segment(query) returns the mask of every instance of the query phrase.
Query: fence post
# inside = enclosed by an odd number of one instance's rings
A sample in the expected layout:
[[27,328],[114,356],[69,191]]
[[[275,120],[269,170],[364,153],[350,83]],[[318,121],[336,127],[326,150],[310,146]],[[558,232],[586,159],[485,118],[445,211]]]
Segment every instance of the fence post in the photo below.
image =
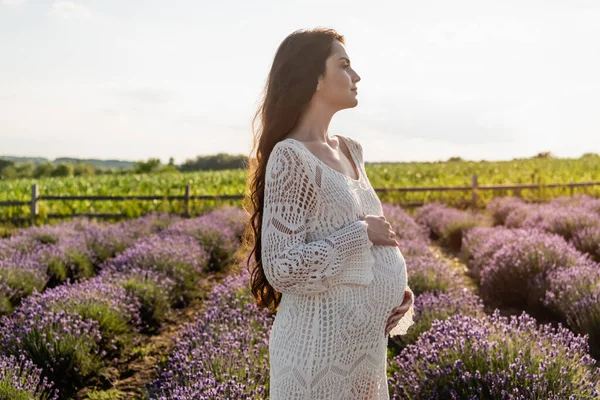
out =
[[472,205],[473,209],[476,209],[477,207],[477,195],[476,190],[478,186],[478,180],[477,175],[473,175],[472,178]]
[[190,215],[190,203],[189,205],[190,199],[190,186],[189,184],[185,186],[185,192],[184,209],[184,213],[185,217],[189,217]]
[[30,205],[31,221],[34,225],[38,215],[38,188],[37,184],[33,184],[31,188],[31,201]]

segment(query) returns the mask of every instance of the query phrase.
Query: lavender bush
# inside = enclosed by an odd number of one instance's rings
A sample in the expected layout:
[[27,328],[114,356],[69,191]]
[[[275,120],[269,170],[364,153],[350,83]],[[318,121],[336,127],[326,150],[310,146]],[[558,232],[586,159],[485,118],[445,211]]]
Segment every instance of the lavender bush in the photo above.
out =
[[21,241],[24,245],[21,249],[27,249],[31,247],[25,245],[25,241],[31,243],[33,247],[37,244],[55,244],[62,240],[63,240],[76,234],[76,231],[71,226],[65,225],[44,225],[40,226],[34,226],[19,230],[12,235],[11,239]]
[[600,224],[596,226],[585,227],[575,232],[572,237],[571,241],[576,248],[581,251],[589,254],[595,261],[600,262]]
[[250,215],[244,210],[235,206],[225,206],[211,211],[209,214],[226,226],[233,232],[238,241],[241,239],[246,226],[249,221]]
[[469,274],[477,284],[481,284],[481,273],[485,268],[491,264],[493,257],[497,251],[507,244],[515,242],[534,234],[532,229],[510,229],[500,226],[493,227],[477,227],[467,232],[462,241],[461,250],[462,255],[469,269]]
[[[411,326],[405,335],[392,337],[391,339],[398,347],[403,348],[416,342],[421,333],[428,331],[431,327],[433,321],[438,320],[445,319],[457,314],[481,317],[485,315],[484,310],[484,306],[481,298],[466,288],[462,288],[445,293],[426,292],[415,297],[414,308],[415,306],[415,324]],[[391,367],[398,367],[395,364]]]
[[12,300],[16,296],[16,292],[7,282],[4,277],[0,276],[0,315],[6,315],[13,311],[14,306]]
[[577,335],[560,325],[554,329],[550,324],[537,327],[535,319],[524,313],[517,317],[511,316],[510,321],[495,310],[492,316],[477,318],[458,314],[447,319],[433,321],[431,329],[421,334],[416,343],[408,346],[400,354],[388,362],[400,370],[389,378],[392,399],[550,399],[554,400],[571,399],[597,399],[600,394],[600,379],[597,370],[594,366],[595,360],[589,356],[587,338]]
[[417,223],[402,207],[387,203],[382,203],[383,212],[387,220],[392,226],[396,233],[396,237],[400,243],[409,240],[418,240],[426,244],[428,244],[429,229]]
[[520,237],[520,239],[506,244],[496,251],[490,263],[481,273],[481,295],[485,302],[493,307],[502,306],[516,307],[535,313],[543,311],[542,298],[548,288],[548,274],[554,270],[575,267],[589,262],[589,256],[582,254],[558,235],[544,233],[537,231],[532,231],[530,235]]
[[196,239],[201,246],[208,252],[209,256],[207,271],[210,272],[225,271],[228,265],[233,258],[240,244],[238,234],[231,226],[223,222],[223,211],[217,213],[211,212],[199,217],[181,221],[172,225],[164,231],[164,236],[170,235],[175,236],[190,236]]
[[575,332],[589,335],[590,345],[592,354],[600,356],[600,265],[592,262],[567,269],[561,269],[554,271],[548,276],[549,288],[544,299],[544,304],[558,313],[566,324]]
[[83,233],[86,246],[92,254],[92,262],[97,266],[127,249],[135,243],[137,236],[128,230],[124,229],[123,225],[91,225],[84,229]]
[[39,304],[41,308],[51,310],[56,312],[63,311],[79,315],[82,319],[96,321],[101,334],[101,339],[100,343],[101,349],[106,350],[106,357],[116,357],[131,344],[132,333],[139,330],[141,323],[139,312],[141,305],[136,298],[128,294],[124,288],[104,282],[100,279],[94,279],[73,283],[69,281],[62,285],[28,298],[28,304]]
[[460,278],[445,259],[436,258],[431,255],[414,257],[407,259],[407,271],[408,285],[416,296],[425,292],[445,292],[452,288],[457,287],[460,283]]
[[600,236],[600,199],[593,199],[586,196],[578,196],[573,198],[560,197],[547,204],[539,205],[530,205],[518,208],[510,212],[505,222],[506,227],[534,228],[561,235],[567,240],[573,243],[578,250],[589,253],[596,261],[600,261],[600,248],[598,240]]
[[36,366],[22,355],[18,357],[12,356],[5,356],[0,353],[0,399],[13,400],[58,400],[58,391],[53,388],[53,384],[47,380],[47,378],[41,376],[41,369]]
[[559,206],[568,207],[579,207],[584,208],[597,213],[600,213],[600,199],[591,197],[585,194],[579,194],[571,196],[560,196],[555,198],[550,201],[550,204]]
[[0,286],[8,287],[8,290],[0,292],[0,303],[2,304],[3,314],[9,314],[15,306],[19,305],[22,299],[30,295],[36,291],[41,291],[46,287],[49,277],[45,266],[37,261],[20,253],[15,253],[7,259],[0,259]]
[[503,225],[508,215],[514,210],[521,207],[522,207],[528,204],[522,199],[518,197],[508,196],[504,196],[502,197],[496,197],[489,202],[486,206],[486,210],[491,214],[493,221],[493,225]]
[[414,217],[417,222],[429,228],[431,233],[431,238],[435,239],[439,238],[442,245],[448,246],[455,250],[459,250],[462,241],[462,237],[466,231],[476,226],[484,225],[485,221],[480,217],[467,212],[448,207],[443,204],[434,202],[426,204],[415,211]]
[[61,310],[57,311],[49,310],[30,298],[25,299],[22,304],[8,317],[4,316],[0,320],[0,354],[18,357],[24,356],[42,369],[42,375],[55,384],[61,394],[62,398],[68,398],[92,379],[102,374],[104,370],[102,359],[104,355],[99,346],[101,335],[96,321],[82,319],[81,316]]
[[253,301],[249,292],[247,271],[241,274],[228,277],[222,284],[214,287],[205,309],[195,322],[185,326],[173,352],[164,366],[159,368],[160,376],[148,385],[149,399],[170,400],[200,398],[208,400],[227,399],[252,399],[267,398],[269,389],[268,336],[273,321],[265,309],[259,309]]
[[512,214],[509,215],[510,221],[510,227],[537,228],[550,233],[555,233],[563,236],[566,240],[570,240],[576,232],[589,227],[600,227],[600,215],[584,208],[574,208],[560,207],[553,205],[543,205],[531,210],[522,219],[516,220],[512,218]]
[[77,235],[62,239],[56,244],[41,247],[31,255],[42,264],[46,266],[50,279],[48,283],[48,287],[53,287],[63,282],[68,278],[74,280],[85,279],[93,277],[95,273],[93,262],[93,253],[86,247],[83,235]]
[[195,296],[199,286],[198,283],[206,271],[209,258],[207,251],[192,237],[185,235],[174,235],[166,233],[161,233],[139,240],[129,248],[100,266],[101,270],[108,267],[113,272],[125,271],[133,267],[162,272],[175,282],[175,291],[174,296],[177,302],[175,306],[179,307],[187,304]]
[[122,287],[130,294],[136,297],[140,304],[140,317],[143,325],[142,328],[144,332],[151,332],[155,330],[168,318],[171,310],[171,305],[176,304],[177,297],[176,292],[176,282],[173,280],[164,272],[141,268],[132,266],[121,271],[115,269],[113,265],[102,270],[99,278],[106,282]]

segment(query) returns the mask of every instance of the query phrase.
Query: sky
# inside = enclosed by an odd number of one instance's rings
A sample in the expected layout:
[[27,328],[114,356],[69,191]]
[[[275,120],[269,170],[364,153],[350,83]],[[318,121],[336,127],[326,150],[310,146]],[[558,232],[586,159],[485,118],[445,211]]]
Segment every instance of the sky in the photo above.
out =
[[277,47],[293,30],[320,27],[334,28],[345,37],[348,56],[362,80],[358,84],[358,106],[335,113],[328,132],[356,138],[363,146],[364,161],[434,161],[456,156],[471,160],[506,160],[549,151],[560,157],[578,157],[587,152],[600,151],[600,0],[486,0],[304,1],[108,0],[0,0],[0,155],[138,160],[156,157],[166,163],[171,156],[177,164],[199,156],[222,152],[250,155],[252,136],[251,124]]

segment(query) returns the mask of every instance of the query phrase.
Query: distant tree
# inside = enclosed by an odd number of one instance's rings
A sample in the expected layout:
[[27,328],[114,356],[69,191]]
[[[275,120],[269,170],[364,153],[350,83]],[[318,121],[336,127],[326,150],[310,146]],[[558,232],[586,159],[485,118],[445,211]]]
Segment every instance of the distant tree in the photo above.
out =
[[600,158],[600,154],[591,152],[587,152],[582,155],[581,158]]
[[169,165],[165,165],[157,172],[164,173],[168,173],[179,172],[179,169],[174,165],[167,164]]
[[74,168],[73,164],[67,163],[59,163],[58,166],[57,164],[51,173],[52,178],[53,177],[73,177],[74,175]]
[[19,178],[19,174],[17,170],[14,166],[8,165],[10,166],[6,166],[0,170],[0,180],[4,180],[13,179]]
[[15,164],[15,162],[11,160],[1,159],[0,160],[0,171],[2,171],[5,167],[14,166]]
[[169,159],[168,166],[175,166],[175,162],[173,157],[170,157]]
[[33,175],[35,167],[33,163],[31,162],[27,162],[23,163],[18,163],[15,167],[18,172],[19,177],[24,178],[31,178]]
[[74,176],[81,176],[85,177],[94,176],[97,174],[97,168],[95,168],[92,164],[84,163],[77,163],[74,167]]
[[160,159],[156,158],[151,158],[146,161],[135,162],[134,165],[134,172],[137,173],[149,173],[154,172],[160,168],[161,167],[161,163]]
[[542,152],[538,153],[535,157],[532,158],[544,158],[548,159],[552,158],[556,158],[552,153],[548,151],[549,152]]
[[48,177],[51,176],[52,172],[54,169],[53,163],[49,162],[43,162],[36,166],[33,175],[34,178]]
[[458,156],[453,156],[455,157],[450,157],[448,160],[448,162],[463,162],[464,160],[464,159]]
[[239,169],[245,169],[248,163],[248,157],[243,155],[232,155],[225,153],[219,153],[215,155],[199,156],[194,160],[187,160],[178,168],[184,172],[188,172],[202,170],[216,170]]

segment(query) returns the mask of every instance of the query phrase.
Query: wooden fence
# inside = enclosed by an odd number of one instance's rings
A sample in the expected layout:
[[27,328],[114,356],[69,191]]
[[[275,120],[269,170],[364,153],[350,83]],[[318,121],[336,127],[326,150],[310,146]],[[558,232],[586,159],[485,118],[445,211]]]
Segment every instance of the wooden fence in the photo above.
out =
[[[15,218],[7,220],[0,220],[0,222],[23,222],[29,220],[34,221],[39,215],[38,206],[41,201],[80,201],[84,200],[97,201],[119,201],[140,200],[144,201],[165,200],[182,200],[184,204],[184,216],[190,216],[190,200],[223,200],[232,199],[239,200],[243,199],[243,195],[190,195],[190,185],[185,186],[184,195],[178,196],[45,196],[40,194],[37,184],[33,184],[31,190],[31,199],[27,201],[0,201],[0,207],[5,207],[29,205],[30,209],[30,218]],[[473,175],[471,186],[410,187],[388,188],[373,188],[377,193],[400,192],[422,192],[445,191],[460,191],[472,193],[471,207],[477,207],[477,191],[500,190],[512,190],[552,188],[570,188],[572,193],[574,188],[600,186],[600,182],[559,183],[539,184],[513,184],[479,185],[477,176]],[[121,218],[123,214],[104,214],[100,213],[84,214],[56,214],[48,213],[46,218],[69,218],[77,216],[101,218]],[[424,205],[423,201],[399,204],[404,207],[414,207]]]

